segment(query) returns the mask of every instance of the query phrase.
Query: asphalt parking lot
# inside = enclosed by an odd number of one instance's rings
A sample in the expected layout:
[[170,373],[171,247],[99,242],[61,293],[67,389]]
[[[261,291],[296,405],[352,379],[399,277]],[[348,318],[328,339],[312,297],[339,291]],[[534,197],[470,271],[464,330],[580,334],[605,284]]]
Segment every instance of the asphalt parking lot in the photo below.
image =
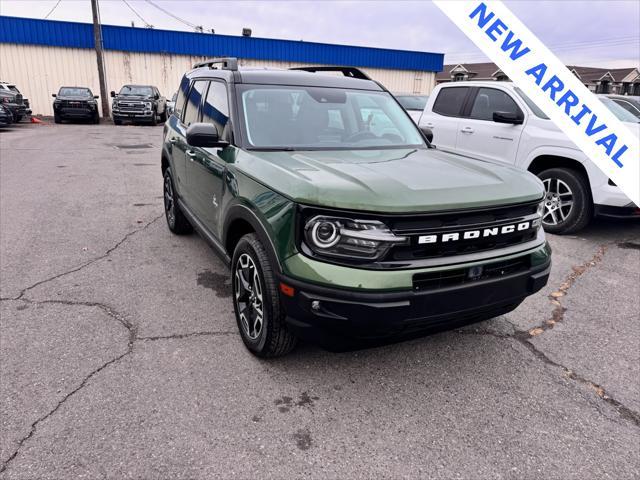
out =
[[462,329],[379,348],[334,354],[306,344],[284,358],[262,362],[247,352],[239,338],[232,309],[229,272],[199,236],[175,237],[168,232],[163,215],[160,147],[162,127],[95,125],[21,125],[0,132],[0,286],[1,478],[348,478],[487,478],[630,479],[640,477],[640,224],[599,220],[575,237],[550,236],[554,263],[549,285],[511,314]]

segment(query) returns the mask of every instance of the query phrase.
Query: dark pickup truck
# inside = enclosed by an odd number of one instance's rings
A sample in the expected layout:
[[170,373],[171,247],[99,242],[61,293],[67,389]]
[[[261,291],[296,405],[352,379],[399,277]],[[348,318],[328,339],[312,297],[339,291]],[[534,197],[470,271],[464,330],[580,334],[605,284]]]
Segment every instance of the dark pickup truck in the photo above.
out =
[[0,91],[8,92],[9,93],[19,95],[22,100],[21,106],[17,110],[17,118],[14,114],[14,121],[19,122],[26,115],[30,115],[32,112],[30,108],[29,100],[25,98],[16,86],[16,85],[8,83],[9,82],[0,81]]
[[167,105],[166,98],[160,94],[157,87],[148,85],[124,85],[118,94],[113,91],[110,93],[113,98],[112,111],[114,124],[119,125],[125,120],[148,123],[156,125],[159,119],[163,124],[167,118]]
[[19,122],[27,113],[27,109],[24,103],[23,98],[21,94],[6,90],[0,88],[0,102],[5,108],[11,112],[13,122]]

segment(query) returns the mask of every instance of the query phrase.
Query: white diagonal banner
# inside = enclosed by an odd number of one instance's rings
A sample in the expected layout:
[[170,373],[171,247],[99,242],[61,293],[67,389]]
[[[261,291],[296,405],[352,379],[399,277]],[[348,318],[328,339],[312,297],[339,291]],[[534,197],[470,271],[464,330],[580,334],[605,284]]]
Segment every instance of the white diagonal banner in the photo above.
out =
[[638,206],[640,206],[640,143],[638,137],[589,91],[573,73],[499,0],[466,0],[460,1],[434,0],[435,4],[516,84],[523,90],[576,145]]

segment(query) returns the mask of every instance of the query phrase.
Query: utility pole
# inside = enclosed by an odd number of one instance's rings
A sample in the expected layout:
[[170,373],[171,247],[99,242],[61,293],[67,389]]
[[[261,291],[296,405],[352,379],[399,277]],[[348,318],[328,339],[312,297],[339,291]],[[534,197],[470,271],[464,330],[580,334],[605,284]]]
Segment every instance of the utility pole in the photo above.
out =
[[98,74],[99,78],[100,90],[103,118],[108,118],[110,115],[109,98],[107,95],[107,89],[106,85],[104,61],[103,56],[101,27],[99,17],[99,11],[98,0],[91,0],[93,19],[94,43],[97,59]]

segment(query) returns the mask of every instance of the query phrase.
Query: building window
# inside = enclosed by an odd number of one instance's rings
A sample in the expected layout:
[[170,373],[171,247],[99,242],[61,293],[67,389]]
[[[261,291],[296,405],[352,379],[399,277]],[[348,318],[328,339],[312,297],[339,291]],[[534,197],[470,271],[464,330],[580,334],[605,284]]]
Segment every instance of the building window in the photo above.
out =
[[596,89],[596,93],[606,94],[610,93],[610,82],[605,80],[599,83]]
[[634,83],[633,86],[632,94],[635,96],[640,96],[640,83]]
[[453,77],[453,81],[457,82],[460,81],[464,81],[465,79],[465,74],[463,73],[456,73]]

